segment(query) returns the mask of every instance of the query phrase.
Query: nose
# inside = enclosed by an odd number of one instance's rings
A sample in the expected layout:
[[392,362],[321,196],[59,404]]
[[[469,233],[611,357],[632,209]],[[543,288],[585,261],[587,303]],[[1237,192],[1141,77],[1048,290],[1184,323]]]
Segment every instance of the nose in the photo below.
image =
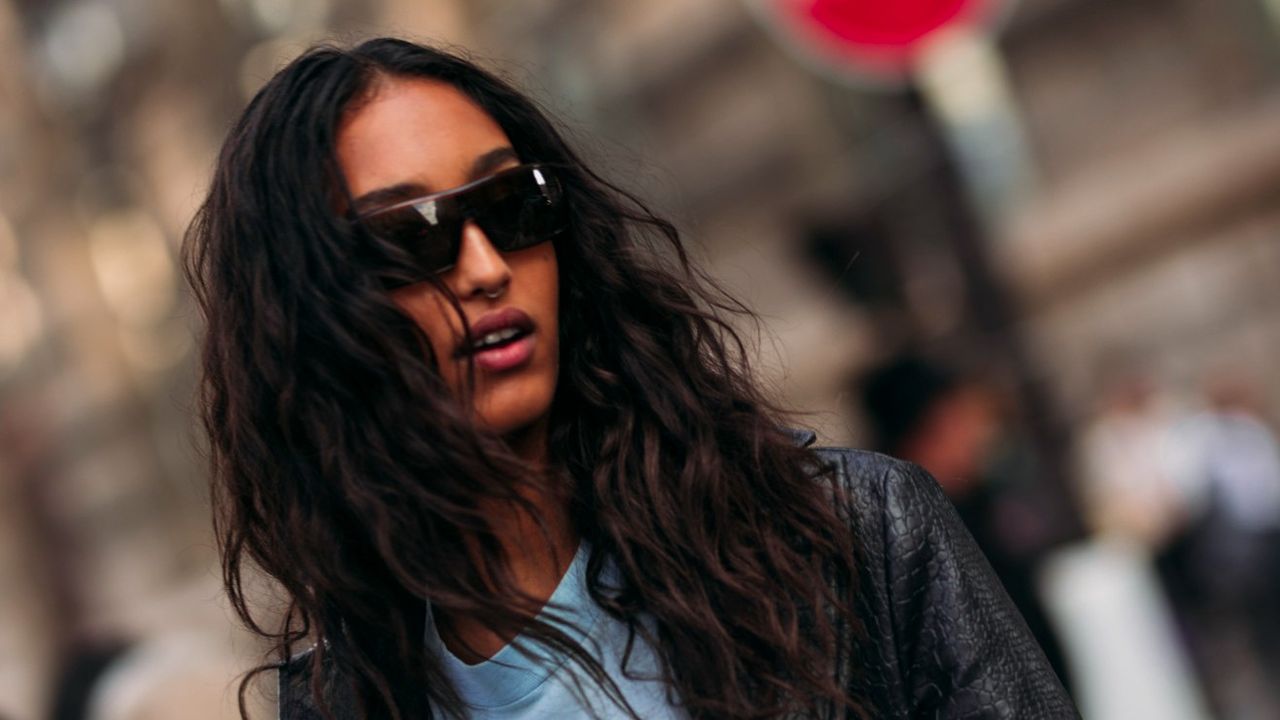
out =
[[455,268],[456,281],[455,292],[460,299],[466,299],[485,294],[492,296],[500,294],[511,282],[511,270],[504,257],[491,243],[481,228],[472,221],[467,221],[463,226],[462,239]]

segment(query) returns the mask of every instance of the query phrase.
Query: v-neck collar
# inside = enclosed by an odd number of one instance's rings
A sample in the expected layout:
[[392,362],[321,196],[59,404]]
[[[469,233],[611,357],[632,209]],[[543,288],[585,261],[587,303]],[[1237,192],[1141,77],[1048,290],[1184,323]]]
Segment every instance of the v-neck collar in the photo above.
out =
[[[476,664],[465,663],[445,647],[438,633],[431,610],[427,604],[425,615],[424,640],[428,650],[441,657],[445,671],[465,702],[473,707],[491,709],[517,702],[537,689],[567,658],[564,654],[536,642],[522,633],[488,659]],[[590,597],[587,591],[585,573],[589,549],[584,539],[537,619],[552,624],[578,643],[584,646],[602,610]],[[551,606],[563,608],[563,612],[551,612]],[[526,653],[517,648],[516,643],[523,644]]]

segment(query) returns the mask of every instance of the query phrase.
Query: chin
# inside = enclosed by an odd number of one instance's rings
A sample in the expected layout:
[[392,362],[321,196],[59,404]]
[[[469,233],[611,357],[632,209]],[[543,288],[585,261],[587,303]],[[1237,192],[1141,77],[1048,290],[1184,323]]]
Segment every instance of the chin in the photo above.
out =
[[485,392],[485,397],[478,401],[478,421],[481,426],[498,435],[508,435],[521,432],[545,419],[549,413],[554,390],[553,383],[548,388],[546,383],[524,382],[498,388],[492,388]]

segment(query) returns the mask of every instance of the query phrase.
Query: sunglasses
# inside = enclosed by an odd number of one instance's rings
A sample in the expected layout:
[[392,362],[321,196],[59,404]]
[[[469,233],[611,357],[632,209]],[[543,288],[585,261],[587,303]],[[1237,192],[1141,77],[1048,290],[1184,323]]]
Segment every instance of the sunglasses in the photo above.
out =
[[412,278],[402,273],[382,278],[388,287],[398,287],[447,271],[456,265],[461,245],[464,223],[474,221],[497,251],[507,252],[527,248],[549,240],[567,229],[569,216],[562,186],[556,174],[546,165],[528,164],[508,169],[452,189],[406,200],[359,215],[356,220],[375,236],[408,252],[413,259]]

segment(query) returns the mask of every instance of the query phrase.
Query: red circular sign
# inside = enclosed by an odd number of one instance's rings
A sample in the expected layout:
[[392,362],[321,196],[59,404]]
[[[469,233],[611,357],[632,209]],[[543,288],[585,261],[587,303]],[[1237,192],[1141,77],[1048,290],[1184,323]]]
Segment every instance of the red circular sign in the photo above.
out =
[[770,25],[780,31],[787,43],[803,55],[835,69],[886,80],[904,77],[929,39],[941,29],[956,26],[984,26],[991,22],[998,7],[1009,3],[998,0],[751,0]]

